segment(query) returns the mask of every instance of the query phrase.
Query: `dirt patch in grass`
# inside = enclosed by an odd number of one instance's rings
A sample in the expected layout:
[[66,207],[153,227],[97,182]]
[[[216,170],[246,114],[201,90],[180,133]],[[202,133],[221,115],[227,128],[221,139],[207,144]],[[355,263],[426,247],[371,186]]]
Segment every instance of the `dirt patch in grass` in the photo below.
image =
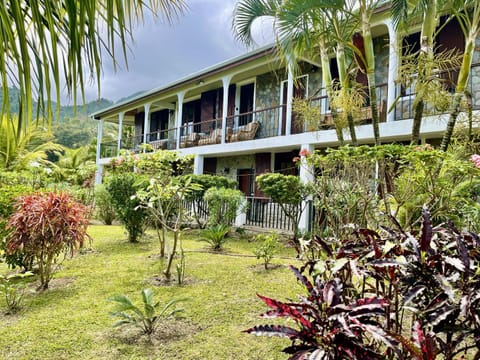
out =
[[21,310],[22,312],[21,308],[18,312],[14,313],[10,313],[6,312],[0,313],[0,322],[2,325],[3,326],[8,326],[16,324],[21,317]]
[[279,264],[269,264],[267,269],[266,270],[264,264],[260,263],[261,264],[257,264],[249,266],[250,269],[257,273],[260,272],[267,272],[276,270],[281,269],[286,267],[285,265]]
[[112,337],[125,344],[130,345],[153,346],[177,341],[194,334],[202,330],[202,328],[190,321],[183,319],[177,319],[164,320],[160,322],[155,333],[149,336],[149,335],[143,333],[140,328],[133,326],[124,326],[119,328],[113,333]]
[[[157,275],[147,279],[147,282],[153,286],[158,287],[174,286],[178,286],[178,282],[176,277],[174,276],[173,275],[171,279],[167,279],[163,276],[161,275]],[[195,279],[190,277],[186,277],[183,282],[182,286],[187,285],[191,285],[199,282]]]
[[[68,286],[74,282],[77,279],[73,277],[64,277],[62,278],[55,278],[50,281],[48,286],[48,290],[62,289]],[[29,284],[28,289],[32,290],[36,290],[40,285],[40,281],[36,281]]]

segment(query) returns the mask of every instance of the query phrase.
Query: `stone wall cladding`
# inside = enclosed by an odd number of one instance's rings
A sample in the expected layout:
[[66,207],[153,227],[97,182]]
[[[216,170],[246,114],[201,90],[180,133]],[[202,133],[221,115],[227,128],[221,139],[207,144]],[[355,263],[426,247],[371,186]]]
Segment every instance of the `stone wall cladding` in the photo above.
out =
[[[237,180],[237,169],[253,169],[255,165],[255,154],[248,154],[250,155],[245,155],[230,157],[217,157],[217,163],[216,174],[235,180]],[[224,169],[228,168],[228,174]]]

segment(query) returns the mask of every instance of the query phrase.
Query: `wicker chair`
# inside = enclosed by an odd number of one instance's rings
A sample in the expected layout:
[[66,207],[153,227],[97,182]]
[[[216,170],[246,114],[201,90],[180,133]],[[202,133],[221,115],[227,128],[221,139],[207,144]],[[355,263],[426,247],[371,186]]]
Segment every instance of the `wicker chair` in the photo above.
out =
[[259,127],[259,123],[254,121],[247,124],[238,128],[234,134],[230,136],[230,142],[232,142],[250,140],[254,139],[254,138]]

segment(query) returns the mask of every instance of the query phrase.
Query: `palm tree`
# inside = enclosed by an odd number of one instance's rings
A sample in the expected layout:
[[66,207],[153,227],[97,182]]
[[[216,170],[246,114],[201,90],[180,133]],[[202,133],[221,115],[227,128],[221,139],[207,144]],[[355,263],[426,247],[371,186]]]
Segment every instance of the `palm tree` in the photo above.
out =
[[[233,29],[238,40],[248,45],[253,44],[252,32],[252,25],[256,19],[267,16],[274,19],[273,26],[278,50],[282,58],[286,62],[291,71],[297,70],[297,60],[300,56],[311,55],[315,52],[317,46],[320,57],[322,70],[322,79],[329,99],[333,99],[333,86],[330,67],[329,54],[331,47],[330,39],[327,32],[328,24],[323,9],[328,8],[339,10],[343,6],[344,0],[292,0],[287,2],[280,0],[240,0],[235,7],[233,22]],[[339,141],[342,145],[344,141],[341,127],[336,120],[336,111],[332,107],[332,112]]]
[[442,151],[446,151],[449,145],[461,106],[461,101],[464,96],[470,74],[473,56],[475,49],[475,39],[480,36],[480,4],[478,0],[454,0],[452,6],[452,10],[459,22],[465,37],[465,48],[453,99],[449,114],[449,119],[446,130],[442,139],[441,146]]
[[438,14],[441,10],[445,1],[439,0],[418,0],[411,2],[406,2],[403,0],[392,0],[392,17],[397,30],[404,29],[408,26],[409,20],[418,17],[422,17],[422,26],[420,36],[420,50],[418,54],[416,72],[417,70],[416,87],[415,85],[416,92],[414,101],[412,105],[414,115],[411,140],[412,144],[417,144],[420,139],[420,130],[425,102],[426,92],[429,91],[429,87],[424,85],[432,78],[433,71],[435,30],[438,24]]
[[144,9],[151,11],[156,15],[160,14],[169,21],[182,12],[185,8],[184,0],[34,0],[25,1],[5,0],[0,7],[0,30],[1,36],[0,79],[3,91],[3,97],[1,114],[11,113],[8,98],[9,86],[17,86],[20,90],[20,122],[17,130],[21,132],[30,125],[34,116],[33,109],[33,99],[38,101],[40,110],[50,125],[53,117],[52,102],[52,94],[55,94],[57,104],[56,111],[59,113],[62,72],[69,93],[77,100],[77,88],[84,102],[85,73],[91,74],[96,80],[100,91],[99,83],[102,63],[102,54],[108,54],[116,65],[117,52],[118,46],[126,59],[127,39],[132,36],[133,24],[143,17]]
[[0,118],[0,169],[19,171],[29,169],[33,167],[44,167],[51,168],[56,166],[49,160],[49,153],[59,153],[64,150],[63,146],[54,143],[52,134],[45,129],[40,127],[30,127],[23,131],[19,131],[18,123],[16,115],[10,118],[5,115]]

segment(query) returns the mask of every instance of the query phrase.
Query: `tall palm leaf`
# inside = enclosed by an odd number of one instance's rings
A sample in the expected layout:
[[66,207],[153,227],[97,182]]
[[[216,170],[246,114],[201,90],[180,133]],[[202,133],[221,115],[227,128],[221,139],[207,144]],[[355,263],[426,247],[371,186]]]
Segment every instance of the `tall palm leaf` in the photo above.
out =
[[34,116],[33,100],[39,101],[39,109],[50,124],[53,116],[52,101],[52,94],[55,94],[57,105],[56,112],[59,113],[62,73],[69,93],[77,100],[77,88],[84,100],[85,73],[89,73],[99,84],[102,61],[102,53],[108,54],[116,65],[118,46],[126,59],[127,40],[131,36],[133,24],[143,17],[143,10],[147,9],[155,14],[160,14],[169,21],[185,9],[184,0],[31,0],[27,1],[5,0],[0,8],[0,77],[3,91],[2,114],[11,112],[8,98],[9,86],[17,86],[20,90],[21,113],[19,131],[23,131],[31,123]]
[[475,48],[475,39],[480,36],[480,2],[477,0],[464,0],[466,1],[453,0],[452,9],[461,26],[465,36],[465,48],[453,99],[450,111],[446,130],[442,139],[441,149],[446,151],[449,145],[461,106],[461,101],[464,96],[470,74]]
[[[265,16],[273,17],[273,29],[279,54],[291,71],[295,72],[298,68],[298,58],[302,56],[311,56],[320,55],[322,68],[322,75],[328,97],[331,99],[333,95],[333,90],[329,59],[328,55],[330,46],[328,36],[326,32],[327,24],[322,8],[333,8],[340,9],[344,0],[329,1],[325,0],[292,0],[287,2],[279,0],[242,0],[237,3],[234,13],[233,28],[236,38],[248,45],[253,44],[252,27],[255,20]],[[343,144],[343,137],[341,129],[336,122],[338,140]],[[333,110],[334,118],[335,122],[335,111]]]

